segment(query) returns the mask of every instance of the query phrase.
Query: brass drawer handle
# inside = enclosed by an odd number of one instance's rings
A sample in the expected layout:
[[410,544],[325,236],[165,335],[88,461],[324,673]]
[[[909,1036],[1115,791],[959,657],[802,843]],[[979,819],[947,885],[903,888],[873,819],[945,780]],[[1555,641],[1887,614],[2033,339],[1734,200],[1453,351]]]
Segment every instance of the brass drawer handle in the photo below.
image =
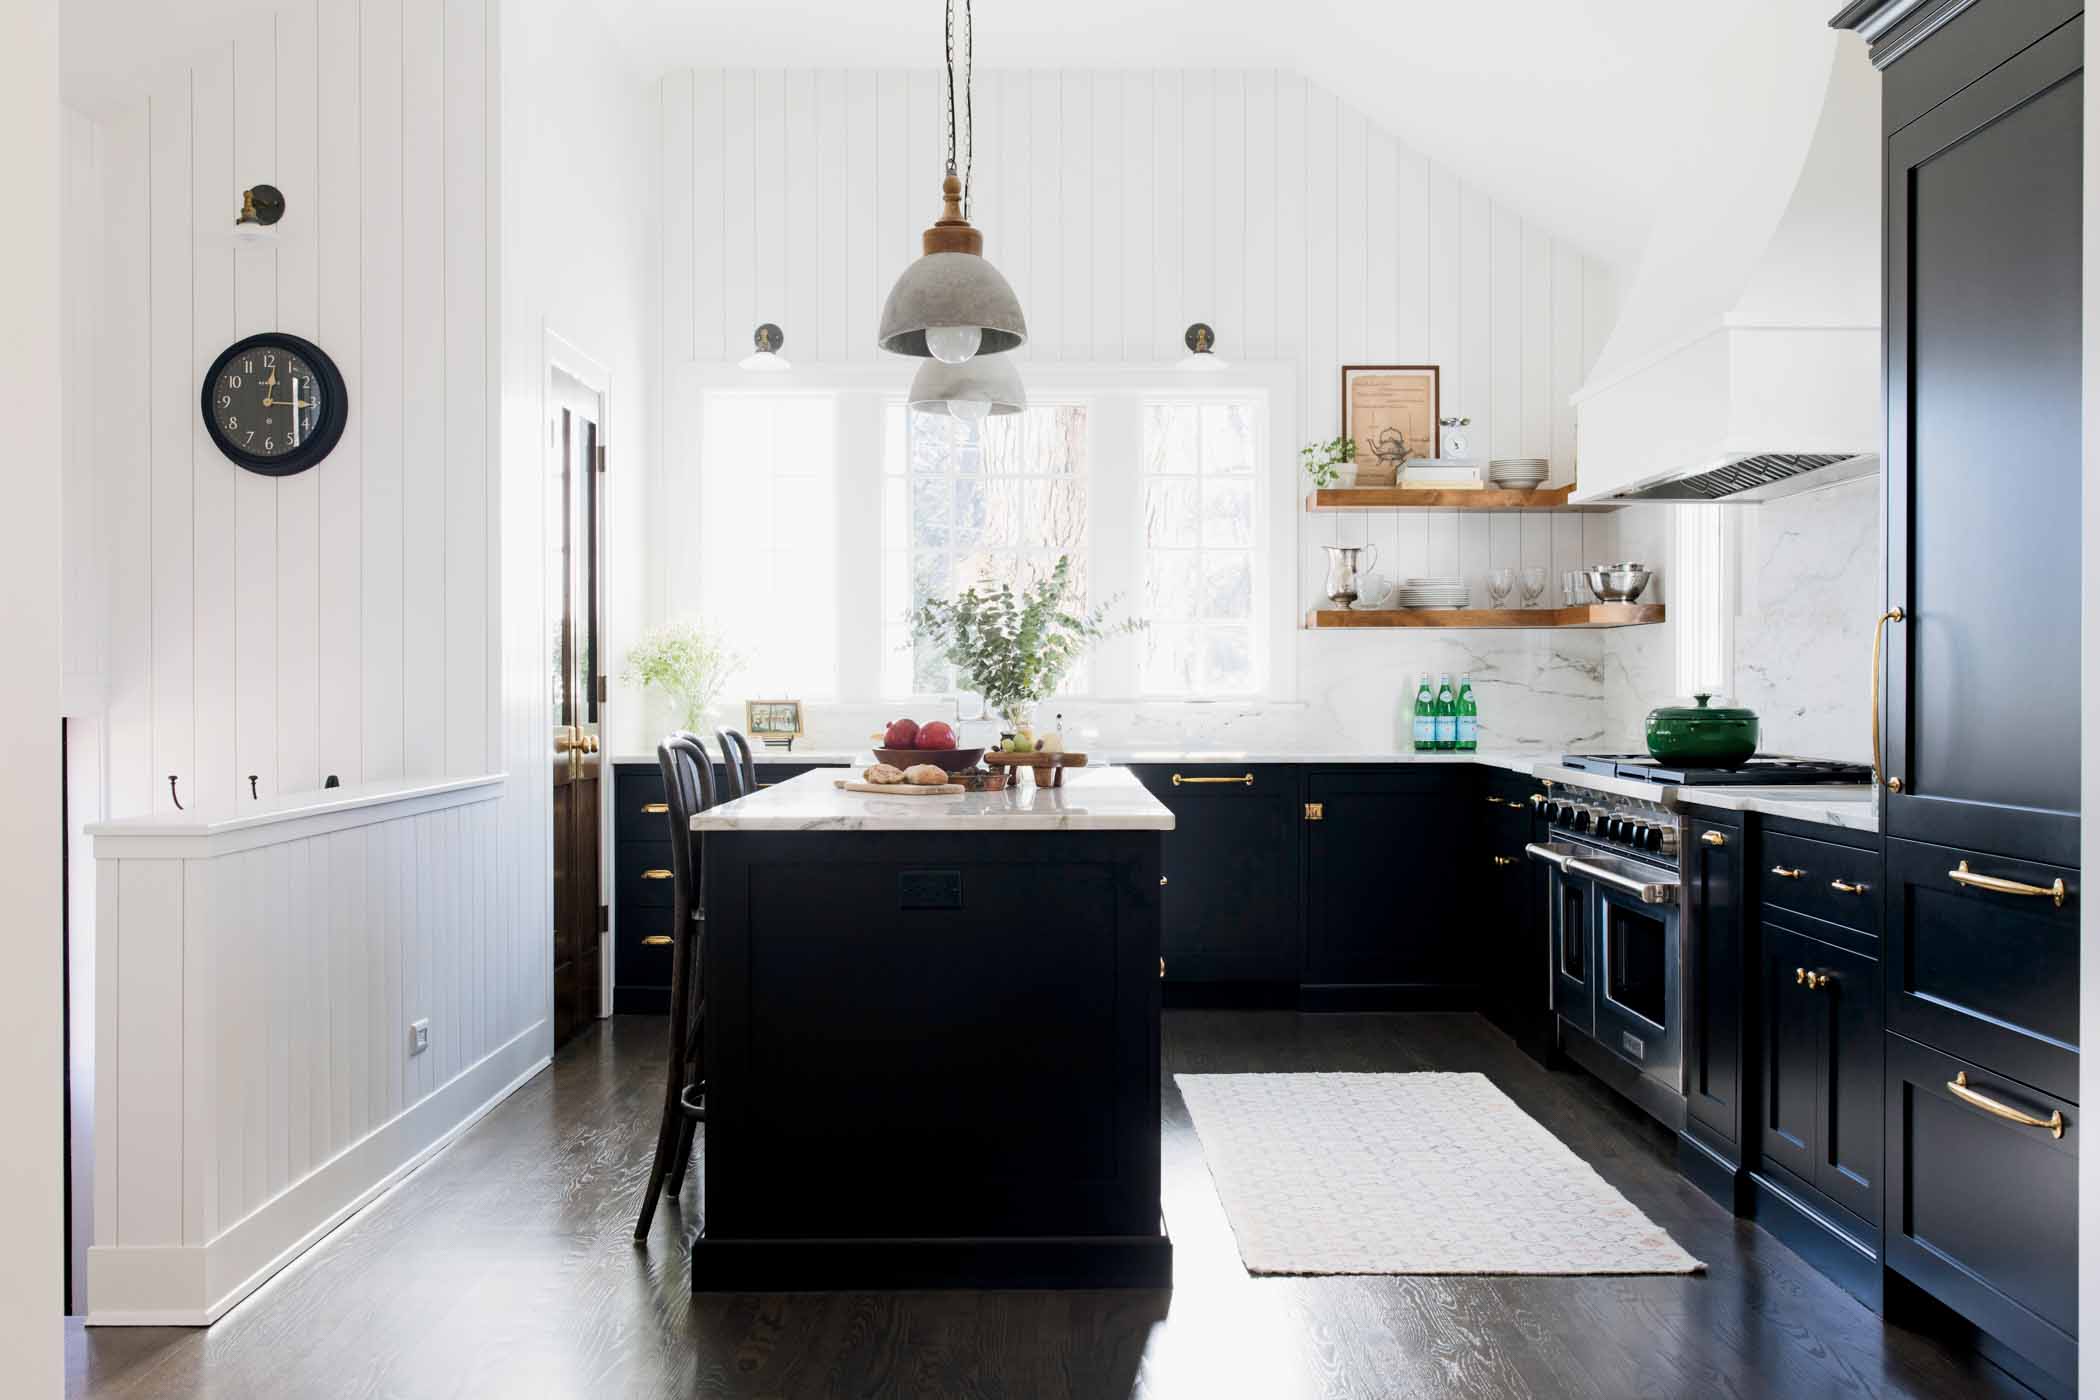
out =
[[673,943],[672,936],[659,934],[645,937],[641,940],[642,946],[667,946]]
[[1969,1087],[1964,1070],[1945,1086],[1965,1102],[1994,1116],[2021,1125],[2047,1129],[2055,1139],[2061,1139],[2065,1130],[2061,1110],[2053,1111],[2048,1120],[2041,1119],[1986,1096]]
[[1972,872],[1967,861],[1962,859],[1955,870],[1948,872],[1950,878],[1959,884],[2010,895],[2053,898],[2055,907],[2062,908],[2068,895],[2064,882],[2059,876],[2049,888]]
[[1701,839],[1704,844],[1714,847],[1724,847],[1727,843],[1727,838],[1722,832],[1711,830],[1702,833]]
[[1853,895],[1863,894],[1868,888],[1866,883],[1849,883],[1839,879],[1833,879],[1830,883],[1830,888],[1838,892]]
[[652,868],[641,872],[640,878],[647,880],[661,880],[673,878],[673,873],[670,869]]
[[1250,772],[1241,777],[1219,776],[1204,776],[1186,777],[1178,772],[1172,775],[1171,780],[1174,786],[1212,784],[1237,784],[1251,786],[1254,782],[1254,775]]
[[663,815],[668,814],[669,808],[667,803],[654,802],[641,805],[641,812],[646,815]]
[[1493,863],[1498,867],[1508,867],[1513,866],[1517,863],[1514,858],[1504,855],[1497,854],[1492,857]]
[[1788,879],[1801,879],[1806,872],[1801,869],[1776,865],[1769,871],[1772,875]]

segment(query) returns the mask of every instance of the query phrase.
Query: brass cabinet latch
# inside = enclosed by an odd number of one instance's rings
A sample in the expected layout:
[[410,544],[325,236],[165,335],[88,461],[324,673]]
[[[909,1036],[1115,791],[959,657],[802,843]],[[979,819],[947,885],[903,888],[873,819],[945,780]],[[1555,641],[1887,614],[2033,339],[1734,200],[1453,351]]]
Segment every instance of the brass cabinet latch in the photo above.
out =
[[1309,802],[1304,805],[1304,819],[1309,822],[1316,822],[1324,820],[1324,804],[1317,802]]

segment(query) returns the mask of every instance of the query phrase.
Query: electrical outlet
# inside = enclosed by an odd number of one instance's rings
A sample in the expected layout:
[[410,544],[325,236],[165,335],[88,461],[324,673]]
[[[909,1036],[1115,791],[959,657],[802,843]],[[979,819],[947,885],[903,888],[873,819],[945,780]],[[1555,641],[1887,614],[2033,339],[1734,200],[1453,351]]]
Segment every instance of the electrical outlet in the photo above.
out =
[[429,1048],[430,1031],[428,1018],[412,1022],[410,1029],[411,1033],[410,1055],[419,1055]]

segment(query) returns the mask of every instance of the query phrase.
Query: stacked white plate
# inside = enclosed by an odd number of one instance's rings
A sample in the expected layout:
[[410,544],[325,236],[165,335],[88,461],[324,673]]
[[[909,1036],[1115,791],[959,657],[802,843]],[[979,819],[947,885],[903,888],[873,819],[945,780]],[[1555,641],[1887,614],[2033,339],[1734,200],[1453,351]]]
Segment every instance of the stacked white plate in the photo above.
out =
[[1462,579],[1446,577],[1419,577],[1405,580],[1395,590],[1390,606],[1398,608],[1423,609],[1456,609],[1465,607],[1469,600],[1469,587]]
[[1489,468],[1489,479],[1495,486],[1507,489],[1534,489],[1544,482],[1549,472],[1549,464],[1545,458],[1507,458],[1491,460]]

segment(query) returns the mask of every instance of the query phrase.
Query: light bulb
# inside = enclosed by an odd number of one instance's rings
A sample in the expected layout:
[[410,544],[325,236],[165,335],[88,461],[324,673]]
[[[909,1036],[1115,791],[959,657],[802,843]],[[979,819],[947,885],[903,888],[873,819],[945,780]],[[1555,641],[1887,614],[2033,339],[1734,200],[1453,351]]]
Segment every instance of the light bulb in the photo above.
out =
[[957,419],[974,424],[983,422],[990,414],[991,404],[988,400],[979,398],[959,399],[948,400],[949,410]]
[[934,358],[946,364],[960,364],[969,360],[977,353],[981,343],[982,330],[975,326],[940,326],[927,328],[925,335],[928,348]]

